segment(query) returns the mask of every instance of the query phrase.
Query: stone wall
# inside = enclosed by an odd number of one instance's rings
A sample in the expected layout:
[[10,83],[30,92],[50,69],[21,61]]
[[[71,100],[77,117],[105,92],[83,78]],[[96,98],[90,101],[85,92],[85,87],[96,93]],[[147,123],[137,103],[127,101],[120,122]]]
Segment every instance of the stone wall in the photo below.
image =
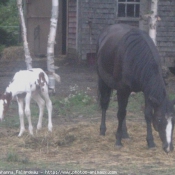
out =
[[175,65],[175,1],[173,0],[159,0],[158,9],[158,15],[159,15],[161,19],[162,20],[158,22],[157,33],[157,44],[162,61],[163,64],[167,66],[174,67]]
[[96,51],[96,44],[98,36],[105,27],[115,23],[116,11],[116,1],[114,0],[81,0],[79,1],[78,14],[78,47],[79,57],[84,60],[86,59],[88,53],[95,53]]

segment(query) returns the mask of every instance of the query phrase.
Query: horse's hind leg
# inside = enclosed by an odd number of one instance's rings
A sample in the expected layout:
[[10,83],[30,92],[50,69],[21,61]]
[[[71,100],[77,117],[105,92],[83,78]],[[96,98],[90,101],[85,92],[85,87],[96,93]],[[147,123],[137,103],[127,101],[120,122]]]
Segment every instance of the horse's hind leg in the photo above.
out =
[[118,128],[116,134],[116,145],[118,146],[122,146],[121,140],[123,139],[121,138],[127,138],[129,137],[127,131],[125,118],[126,114],[126,109],[130,92],[129,90],[119,90],[117,91],[118,105],[118,111],[117,115],[118,119]]
[[126,118],[124,118],[122,126],[122,138],[124,139],[128,139],[129,137],[127,130],[126,122]]
[[107,86],[101,78],[99,78],[98,83],[98,95],[100,103],[100,104],[102,111],[102,115],[100,129],[100,135],[105,135],[106,129],[106,122],[105,124],[106,118],[106,110],[108,109],[109,101],[110,103],[110,98],[112,90],[111,88]]

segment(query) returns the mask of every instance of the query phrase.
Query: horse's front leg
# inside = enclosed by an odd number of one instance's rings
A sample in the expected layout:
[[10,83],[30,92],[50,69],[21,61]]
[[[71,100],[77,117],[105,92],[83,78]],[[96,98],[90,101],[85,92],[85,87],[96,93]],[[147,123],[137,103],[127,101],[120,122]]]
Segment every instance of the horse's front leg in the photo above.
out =
[[102,115],[101,120],[100,131],[100,135],[101,135],[105,136],[106,130],[106,110],[102,109]]
[[124,120],[123,119],[122,130],[122,138],[124,139],[128,139],[129,137],[129,135],[127,130],[126,121],[126,116]]
[[129,90],[119,90],[117,91],[118,107],[118,111],[117,115],[118,119],[118,128],[116,134],[116,146],[117,146],[121,147],[122,145],[122,141],[121,143],[122,137],[124,138],[128,138],[129,136],[127,132],[126,123],[126,118],[125,120],[126,114],[126,109],[130,92]]
[[145,101],[145,117],[147,128],[147,134],[146,138],[148,146],[148,148],[152,148],[155,147],[154,139],[152,133],[152,128],[151,124],[153,115],[152,114],[152,108],[148,101],[146,99]]

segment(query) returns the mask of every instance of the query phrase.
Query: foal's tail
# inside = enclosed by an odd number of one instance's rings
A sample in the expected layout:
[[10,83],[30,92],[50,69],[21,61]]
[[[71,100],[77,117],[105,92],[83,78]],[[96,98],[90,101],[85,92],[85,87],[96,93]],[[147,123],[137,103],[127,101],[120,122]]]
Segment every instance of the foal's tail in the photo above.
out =
[[61,82],[61,79],[59,75],[55,73],[52,73],[53,76],[58,83]]
[[46,71],[47,75],[52,75],[59,84],[61,81],[61,79],[59,75],[53,72],[47,71],[47,73]]

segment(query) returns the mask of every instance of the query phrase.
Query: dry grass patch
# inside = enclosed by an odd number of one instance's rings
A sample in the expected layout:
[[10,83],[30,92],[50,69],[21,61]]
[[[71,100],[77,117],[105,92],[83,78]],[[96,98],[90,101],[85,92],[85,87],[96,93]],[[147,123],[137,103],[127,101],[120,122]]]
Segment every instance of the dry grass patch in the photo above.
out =
[[123,140],[124,147],[118,150],[115,146],[115,132],[117,124],[115,121],[108,121],[107,126],[107,132],[105,137],[99,135],[99,123],[95,122],[78,122],[77,124],[73,123],[68,125],[56,126],[54,128],[53,133],[48,133],[46,128],[39,132],[33,137],[30,136],[26,133],[23,137],[19,138],[17,136],[17,131],[13,129],[6,130],[4,129],[1,133],[0,137],[1,141],[1,145],[0,147],[1,153],[6,155],[11,149],[15,150],[18,154],[23,156],[28,157],[29,161],[33,162],[37,161],[48,162],[53,162],[58,163],[63,165],[68,164],[73,164],[82,168],[91,169],[99,168],[106,169],[115,169],[119,168],[123,169],[128,168],[133,170],[133,167],[141,168],[150,166],[154,169],[166,169],[175,165],[175,153],[165,154],[162,149],[160,140],[157,133],[154,133],[155,141],[158,146],[154,149],[149,150],[146,145],[146,125],[142,122],[128,122],[128,128],[130,136],[130,140]]
[[9,61],[12,60],[10,61],[20,60],[24,60],[25,56],[24,58],[24,50],[22,46],[13,46],[6,48],[3,50],[1,59],[5,61]]

